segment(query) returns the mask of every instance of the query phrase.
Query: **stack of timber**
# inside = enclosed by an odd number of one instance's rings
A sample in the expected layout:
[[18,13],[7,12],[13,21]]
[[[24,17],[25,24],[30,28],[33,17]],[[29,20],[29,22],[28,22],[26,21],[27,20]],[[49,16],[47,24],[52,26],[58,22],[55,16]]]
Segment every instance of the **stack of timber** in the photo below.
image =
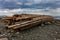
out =
[[[26,14],[28,15],[24,14],[22,15],[18,18],[22,18],[18,20],[20,20],[25,18],[26,17],[31,19],[32,20],[25,19],[28,20],[23,22],[23,20],[21,23],[8,25],[5,27],[13,29],[18,29],[23,30],[28,28],[33,27],[46,22],[51,22],[55,19],[51,16],[47,15],[30,15]],[[16,16],[16,15],[15,14],[15,16]],[[14,21],[14,20],[13,19],[13,21]]]
[[2,18],[2,19],[5,23],[6,21],[8,25],[9,25],[16,24],[14,23],[21,21],[19,22],[23,21],[27,21],[32,20],[32,18],[38,17],[38,15],[26,14],[16,14],[11,17],[7,17],[7,16]]

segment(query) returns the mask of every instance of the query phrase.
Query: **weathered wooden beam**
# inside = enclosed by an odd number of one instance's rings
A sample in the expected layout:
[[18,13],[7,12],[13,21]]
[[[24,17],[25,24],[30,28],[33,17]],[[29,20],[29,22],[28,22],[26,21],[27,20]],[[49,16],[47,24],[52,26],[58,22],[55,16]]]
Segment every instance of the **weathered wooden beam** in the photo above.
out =
[[26,25],[34,22],[39,20],[40,19],[35,19],[37,20],[26,21],[19,24],[11,25],[6,27],[10,28],[18,26]]
[[[35,26],[41,23],[46,22],[51,22],[53,19],[46,17],[35,17],[37,18],[33,18],[33,20],[26,21],[19,24],[18,24],[7,26],[8,28],[17,29],[21,29],[21,30],[29,28],[33,26]],[[51,20],[48,20],[49,19]]]
[[[49,16],[49,15],[32,15],[32,14],[31,15],[30,14],[29,15],[28,14],[14,15],[12,17],[5,17],[5,19],[4,20],[10,20],[8,22],[9,23],[8,25],[6,25],[7,28],[12,28],[12,29],[21,29],[21,30],[26,29],[37,25],[45,23],[45,22],[52,22],[54,19],[52,16]],[[16,23],[16,21],[21,22],[21,23],[15,24]],[[17,20],[20,20],[20,21]],[[32,19],[30,20],[30,19]],[[9,25],[9,24],[11,24]]]

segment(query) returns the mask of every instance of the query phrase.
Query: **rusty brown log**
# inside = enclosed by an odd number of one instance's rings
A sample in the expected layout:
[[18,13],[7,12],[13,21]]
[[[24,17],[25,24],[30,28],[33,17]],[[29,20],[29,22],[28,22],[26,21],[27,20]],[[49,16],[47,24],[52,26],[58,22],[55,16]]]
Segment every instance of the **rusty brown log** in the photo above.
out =
[[[13,25],[7,26],[8,28],[17,29],[23,30],[29,28],[33,26],[35,26],[44,22],[49,22],[53,21],[53,20],[52,16],[51,18],[48,17],[50,16],[46,17],[39,17],[33,18],[33,20],[22,22],[23,23]],[[50,20],[49,21],[49,19],[50,19]]]
[[[22,14],[18,15],[20,14],[16,14],[11,17],[5,17],[1,19],[4,20],[8,22],[7,26],[6,27],[14,29],[18,29],[22,30],[25,29],[38,25],[46,22],[50,22],[54,21],[54,18],[52,16],[46,15],[39,15],[27,14]],[[17,22],[21,22],[22,23],[14,24]]]
[[[8,24],[6,25],[10,25],[15,24],[16,21],[24,21],[33,20],[31,19],[37,17],[37,15],[32,15],[28,14],[30,15],[26,14],[19,14],[21,15],[17,14],[15,15],[14,15],[11,17],[7,17],[7,16],[2,18],[2,20],[6,21]],[[7,20],[8,20],[8,21],[7,22]]]

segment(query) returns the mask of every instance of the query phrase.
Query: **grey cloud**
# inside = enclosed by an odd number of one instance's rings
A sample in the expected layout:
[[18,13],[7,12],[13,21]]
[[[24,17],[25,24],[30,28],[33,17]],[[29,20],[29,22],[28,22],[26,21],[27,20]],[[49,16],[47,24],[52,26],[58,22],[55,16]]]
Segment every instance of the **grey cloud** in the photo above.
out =
[[60,0],[0,0],[0,8],[10,9],[21,8],[45,8],[49,7],[54,8],[60,7]]

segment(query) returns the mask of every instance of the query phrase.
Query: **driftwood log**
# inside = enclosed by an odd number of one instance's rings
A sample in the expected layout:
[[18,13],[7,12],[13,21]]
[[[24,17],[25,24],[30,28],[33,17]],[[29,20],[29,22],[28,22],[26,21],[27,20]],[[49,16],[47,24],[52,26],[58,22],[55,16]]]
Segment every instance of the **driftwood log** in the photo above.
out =
[[[5,21],[9,24],[6,25],[7,28],[16,29],[18,29],[23,30],[31,27],[36,26],[40,24],[42,24],[48,22],[53,22],[54,20],[55,19],[51,16],[47,15],[39,15],[27,14],[22,14],[18,15],[20,14],[16,14],[11,17],[5,17],[1,19]],[[17,22],[19,22],[18,24],[14,24]],[[20,22],[20,21],[21,21],[22,22]]]
[[2,18],[2,21],[7,22],[8,26],[9,25],[15,24],[15,22],[24,21],[32,20],[32,18],[34,18],[38,16],[39,15],[33,15],[29,14],[31,15],[27,14],[22,14],[18,15],[20,14],[16,14],[11,17],[9,17],[7,16]]

